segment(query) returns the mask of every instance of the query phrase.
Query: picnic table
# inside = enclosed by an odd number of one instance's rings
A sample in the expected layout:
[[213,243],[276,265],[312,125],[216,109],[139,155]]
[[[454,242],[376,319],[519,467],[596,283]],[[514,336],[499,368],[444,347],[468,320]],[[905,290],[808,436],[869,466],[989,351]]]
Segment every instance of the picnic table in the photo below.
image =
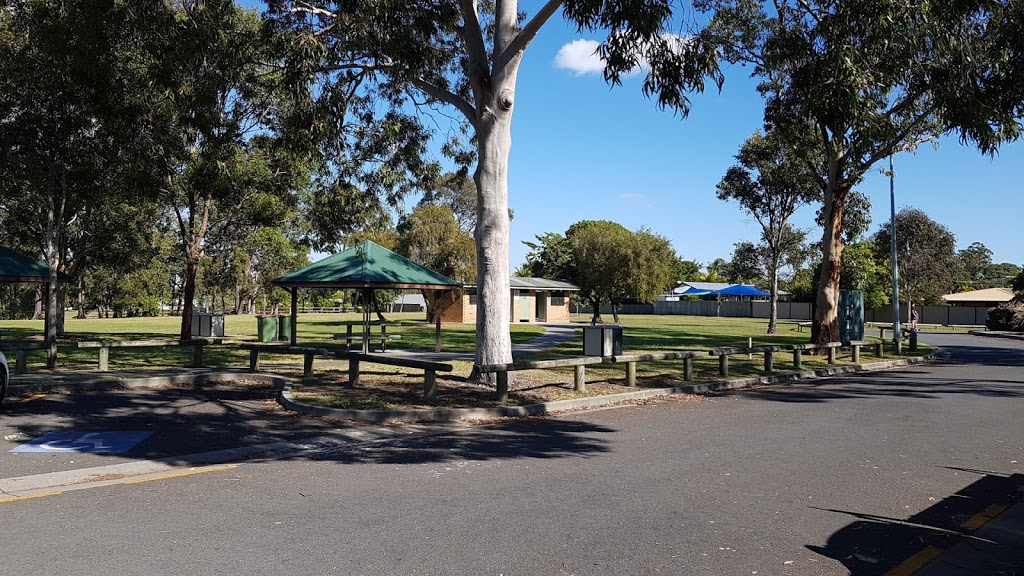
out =
[[[381,345],[381,351],[385,353],[388,340],[399,340],[402,336],[387,333],[387,328],[400,326],[403,324],[396,322],[370,322],[371,330],[369,341],[380,341]],[[341,322],[346,328],[345,334],[337,334],[333,335],[333,339],[338,340],[344,340],[346,344],[346,349],[350,349],[352,341],[357,341],[362,342],[364,339],[364,335],[360,333],[353,333],[353,326],[363,327],[363,322],[353,322]],[[374,335],[372,328],[379,325],[380,329],[379,335]]]

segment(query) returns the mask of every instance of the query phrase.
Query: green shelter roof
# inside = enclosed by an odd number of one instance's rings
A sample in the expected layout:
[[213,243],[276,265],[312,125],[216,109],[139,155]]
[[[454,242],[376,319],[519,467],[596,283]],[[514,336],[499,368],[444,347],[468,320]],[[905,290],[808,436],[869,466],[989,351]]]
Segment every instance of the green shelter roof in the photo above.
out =
[[[8,248],[0,247],[0,282],[7,283],[46,283],[49,279],[50,269],[46,264],[32,259]],[[66,282],[68,278],[64,273],[58,272],[58,281]]]
[[273,285],[289,287],[339,288],[427,289],[441,289],[458,288],[462,284],[412,261],[371,241],[366,241],[306,267],[273,280]]

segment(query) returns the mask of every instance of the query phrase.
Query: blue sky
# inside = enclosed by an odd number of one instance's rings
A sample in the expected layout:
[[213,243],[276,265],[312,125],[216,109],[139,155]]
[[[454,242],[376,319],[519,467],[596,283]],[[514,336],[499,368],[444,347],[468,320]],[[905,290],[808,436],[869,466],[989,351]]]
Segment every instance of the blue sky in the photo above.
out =
[[[600,77],[599,66],[583,41],[600,39],[595,35],[579,35],[558,14],[549,21],[525,54],[519,77],[513,125],[509,203],[515,214],[511,227],[510,259],[513,269],[523,263],[528,249],[522,244],[545,232],[564,232],[571,224],[584,219],[614,220],[631,229],[646,227],[669,238],[680,256],[706,264],[718,257],[729,258],[735,241],[758,241],[759,227],[734,204],[717,200],[715,188],[743,141],[762,124],[763,103],[746,68],[734,67],[726,71],[727,80],[721,94],[712,86],[707,93],[692,95],[692,111],[685,120],[659,109],[641,94],[641,77],[626,78],[622,86],[612,89]],[[1024,208],[1017,168],[1024,165],[1024,142],[1006,146],[992,159],[947,137],[936,151],[930,146],[895,157],[897,209],[908,206],[921,209],[956,234],[959,249],[977,241],[992,249],[994,261],[1024,264],[1024,245],[1018,228]],[[872,233],[889,218],[889,181],[875,169],[858,189],[872,198]],[[793,224],[809,230],[811,239],[822,234],[813,221],[816,207],[804,208]],[[524,8],[532,13],[534,3],[524,2]],[[242,4],[262,4],[251,0]]]
[[[722,93],[714,89],[692,97],[692,111],[686,120],[660,110],[640,93],[641,77],[628,78],[621,87],[610,89],[598,73],[579,73],[594,68],[579,44],[566,49],[571,58],[560,58],[561,68],[555,62],[560,50],[572,41],[600,39],[579,35],[561,20],[552,19],[527,51],[519,77],[510,168],[510,204],[513,210],[511,258],[513,267],[524,261],[527,249],[521,242],[546,231],[564,232],[572,223],[584,219],[610,219],[633,229],[644,226],[669,238],[680,256],[705,263],[731,254],[733,243],[743,240],[758,241],[760,228],[733,203],[718,201],[714,190],[743,141],[762,124],[763,104],[747,68],[730,67]],[[994,261],[1024,264],[1024,246],[1019,229],[1024,202],[1018,169],[1024,165],[1024,142],[1005,146],[995,158],[984,157],[973,148],[962,147],[955,137],[943,139],[938,150],[926,145],[916,152],[896,156],[896,205],[918,207],[956,234],[959,249],[978,240],[994,252]],[[872,198],[872,233],[889,218],[889,181],[875,170],[858,189]],[[822,235],[813,220],[816,207],[808,207],[797,215],[795,225],[811,230],[812,238]]]

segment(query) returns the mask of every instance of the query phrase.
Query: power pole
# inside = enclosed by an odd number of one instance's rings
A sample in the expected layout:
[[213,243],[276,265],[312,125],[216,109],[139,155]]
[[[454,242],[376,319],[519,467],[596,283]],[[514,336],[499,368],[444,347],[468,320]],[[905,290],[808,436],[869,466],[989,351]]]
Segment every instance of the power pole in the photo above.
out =
[[901,354],[901,337],[900,318],[899,295],[899,282],[897,252],[895,195],[894,188],[894,176],[893,157],[890,153],[889,162],[891,213],[890,231],[891,239],[891,255],[893,290],[892,296],[893,310],[893,333],[897,354]]

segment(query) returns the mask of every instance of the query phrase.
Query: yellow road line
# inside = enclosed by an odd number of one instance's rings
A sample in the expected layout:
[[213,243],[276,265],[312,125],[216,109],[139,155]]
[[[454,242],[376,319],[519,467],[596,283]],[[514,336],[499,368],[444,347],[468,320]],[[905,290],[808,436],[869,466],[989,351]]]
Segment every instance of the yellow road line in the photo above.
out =
[[148,478],[127,481],[122,484],[136,484],[159,480],[169,479],[183,477],[205,473],[221,471],[233,469],[238,467],[238,465],[228,465],[224,466],[194,470]]
[[1006,505],[994,504],[989,506],[983,511],[964,522],[960,527],[968,530],[977,530],[983,526],[1007,509]]
[[910,576],[943,553],[943,549],[933,546],[929,546],[912,556],[885,574],[885,576]]
[[32,401],[40,399],[46,396],[46,394],[40,393],[39,394],[35,394],[20,400],[20,403],[25,403],[32,402]]
[[0,503],[5,503],[18,501],[32,499],[40,498],[48,496],[52,496],[61,494],[61,492],[51,492],[47,493],[42,493],[33,495],[12,497],[0,499]]

